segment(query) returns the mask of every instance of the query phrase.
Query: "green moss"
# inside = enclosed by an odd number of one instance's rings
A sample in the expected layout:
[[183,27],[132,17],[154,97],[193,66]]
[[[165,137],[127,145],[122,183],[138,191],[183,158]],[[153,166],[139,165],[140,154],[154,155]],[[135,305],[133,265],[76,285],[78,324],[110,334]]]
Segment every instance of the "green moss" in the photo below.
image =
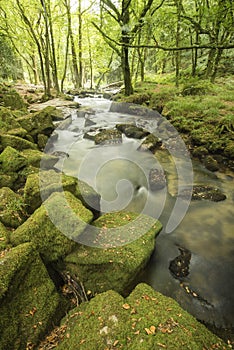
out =
[[9,233],[5,226],[0,222],[0,257],[1,255],[1,251],[7,249],[9,246]]
[[8,187],[12,189],[14,189],[14,185],[18,178],[18,174],[16,173],[11,173],[5,174],[0,172],[0,188],[4,187]]
[[10,88],[6,86],[1,85],[0,88],[0,104],[4,106],[4,107],[8,107],[12,109],[13,110],[18,110],[27,108],[25,103],[21,97],[15,90]]
[[84,206],[91,210],[93,213],[95,217],[99,215],[100,211],[100,200],[101,196],[90,186],[86,183],[78,179],[75,191],[75,192],[72,193],[79,199],[80,199]]
[[15,228],[19,226],[26,220],[25,205],[24,201],[23,201],[22,197],[13,192],[10,188],[4,187],[0,189],[0,221],[4,224],[9,227]]
[[24,149],[37,149],[37,146],[33,143],[27,140],[17,136],[15,136],[8,134],[1,134],[0,132],[0,143],[4,149],[5,148],[8,146],[12,146],[10,147],[17,149],[18,151],[22,151]]
[[13,148],[9,146],[4,149],[4,150],[0,155],[0,168],[4,173],[15,172],[16,172],[25,166],[27,162],[26,163],[26,158],[21,155],[18,151]]
[[1,315],[0,322],[0,349],[19,350],[24,350],[37,344],[40,339],[51,327],[54,322],[58,322],[58,319],[62,316],[65,303],[57,293],[53,284],[48,275],[47,271],[38,254],[33,248],[31,244],[27,243],[10,250],[0,259],[0,311]]
[[54,347],[58,350],[74,350],[78,348],[81,350],[99,350],[108,349],[137,350],[168,349],[179,350],[183,349],[190,350],[213,349],[227,349],[225,343],[211,333],[201,324],[185,311],[173,300],[155,291],[150,287],[144,284],[139,284],[127,299],[122,298],[116,293],[111,291],[98,295],[88,303],[84,303],[79,307],[71,311],[69,315],[63,319],[59,346]]
[[[27,203],[29,212],[31,213],[41,205],[42,201],[46,199],[54,192],[68,191],[72,193],[76,193],[77,189],[77,179],[73,177],[66,175],[62,173],[58,173],[52,169],[47,171],[40,171],[39,173],[35,173],[28,176],[25,186],[24,190],[24,194],[25,202]],[[43,169],[47,166],[49,160],[45,157],[43,157]]]
[[41,134],[50,135],[54,129],[55,128],[52,121],[51,112],[50,108],[47,107],[42,110],[41,111],[26,115],[26,116],[18,118],[17,120],[23,128],[29,132],[31,136],[35,137],[39,134]]
[[[82,205],[82,203],[70,193],[68,192],[61,193],[55,192],[45,201],[43,205],[34,212],[28,219],[28,220],[12,233],[11,238],[12,245],[18,245],[25,242],[32,242],[45,261],[48,262],[55,261],[64,256],[70,253],[77,244],[71,239],[76,237],[83,232],[87,224],[92,221],[93,217],[92,213]],[[64,198],[65,195],[66,201]]]
[[[77,246],[73,252],[65,258],[65,269],[77,276],[84,283],[86,290],[91,290],[93,294],[102,292],[111,289],[121,293],[125,293],[133,282],[137,274],[141,271],[148,261],[155,247],[155,237],[161,229],[161,224],[148,216],[125,212],[115,212],[103,215],[92,224],[99,229],[95,241],[95,242],[109,248],[103,249],[87,246]],[[124,242],[132,242],[127,244],[118,246],[120,244],[124,244]],[[106,230],[111,227],[114,230]]]
[[50,169],[56,164],[59,159],[60,158],[52,155],[46,154],[38,150],[26,149],[21,152],[21,155],[27,159],[27,164],[32,166],[34,167],[38,167],[39,169],[41,161],[43,161],[43,168],[47,168]]
[[12,129],[16,129],[20,128],[20,124],[17,122],[15,117],[13,113],[9,108],[3,107],[0,106],[0,129],[3,131],[8,131]]

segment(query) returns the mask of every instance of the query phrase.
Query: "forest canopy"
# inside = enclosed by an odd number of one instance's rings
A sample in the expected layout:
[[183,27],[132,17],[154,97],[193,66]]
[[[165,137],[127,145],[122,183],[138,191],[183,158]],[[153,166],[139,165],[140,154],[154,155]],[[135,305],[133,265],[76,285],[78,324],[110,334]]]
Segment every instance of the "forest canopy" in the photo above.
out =
[[217,75],[228,71],[233,73],[234,69],[233,59],[234,55],[234,5],[233,0],[92,0],[0,0],[0,79],[23,80],[35,84],[43,84],[45,91],[45,95],[50,96],[52,87],[59,93],[70,87],[78,89],[83,87],[97,88],[101,85],[116,81],[124,81],[126,95],[131,95],[135,81],[143,81],[148,77],[169,72],[175,74],[175,83],[179,83],[181,75],[202,76],[214,81]]

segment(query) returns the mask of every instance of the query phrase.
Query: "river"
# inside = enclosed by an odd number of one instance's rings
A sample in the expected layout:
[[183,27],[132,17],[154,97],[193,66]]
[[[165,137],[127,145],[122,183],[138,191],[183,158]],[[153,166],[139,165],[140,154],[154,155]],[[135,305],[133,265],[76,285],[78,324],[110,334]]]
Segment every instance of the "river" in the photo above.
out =
[[[70,156],[61,158],[56,167],[68,174],[84,180],[97,190],[101,195],[101,208],[102,212],[125,209],[145,213],[159,219],[163,225],[163,229],[156,240],[156,247],[149,263],[137,281],[146,282],[158,291],[177,300],[181,306],[192,314],[198,319],[219,327],[234,327],[234,236],[233,229],[234,207],[234,190],[233,186],[234,175],[231,171],[211,173],[198,161],[190,161],[190,157],[183,150],[182,155],[177,155],[167,148],[156,151],[155,156],[148,152],[139,152],[138,147],[142,141],[123,136],[123,143],[114,145],[95,145],[94,141],[83,137],[85,133],[114,127],[120,123],[134,123],[139,126],[143,126],[150,131],[157,130],[158,121],[150,116],[132,115],[121,112],[110,112],[112,103],[99,97],[93,98],[76,99],[83,107],[73,112],[70,122],[63,128],[57,128],[58,139],[53,144],[53,149],[49,152],[65,152]],[[207,200],[181,202],[176,204],[176,189],[181,178],[181,186],[186,188],[191,185],[211,185],[220,189],[227,197],[225,201],[215,202]],[[169,269],[171,261],[181,254],[179,248],[186,249],[191,252],[188,275],[181,279],[175,278]],[[167,186],[160,190],[151,192],[147,183],[148,172],[153,167],[163,170],[167,176]],[[178,210],[174,209],[177,204],[181,205]]]

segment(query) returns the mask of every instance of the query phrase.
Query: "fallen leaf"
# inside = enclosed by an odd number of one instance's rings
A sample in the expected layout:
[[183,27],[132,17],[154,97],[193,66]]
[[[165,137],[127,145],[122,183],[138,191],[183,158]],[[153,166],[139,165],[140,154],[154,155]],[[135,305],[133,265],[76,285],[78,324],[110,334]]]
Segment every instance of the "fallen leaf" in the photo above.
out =
[[138,331],[134,332],[135,335],[139,335],[140,334],[140,330],[136,330]]
[[151,330],[149,328],[145,328],[145,330],[148,335],[152,334]]
[[150,330],[152,334],[155,334],[156,330],[156,327],[154,326],[150,326]]
[[125,305],[124,303],[122,307],[127,310],[130,309],[130,305],[126,303]]
[[114,348],[119,342],[119,340],[116,340],[113,344]]

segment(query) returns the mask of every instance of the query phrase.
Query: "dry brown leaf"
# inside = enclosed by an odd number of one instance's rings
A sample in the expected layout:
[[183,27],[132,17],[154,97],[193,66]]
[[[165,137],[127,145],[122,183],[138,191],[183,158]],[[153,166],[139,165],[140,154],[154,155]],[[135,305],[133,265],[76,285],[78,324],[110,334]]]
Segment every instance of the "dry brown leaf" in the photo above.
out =
[[127,310],[130,309],[130,305],[126,303],[125,304],[124,303],[122,307]]

